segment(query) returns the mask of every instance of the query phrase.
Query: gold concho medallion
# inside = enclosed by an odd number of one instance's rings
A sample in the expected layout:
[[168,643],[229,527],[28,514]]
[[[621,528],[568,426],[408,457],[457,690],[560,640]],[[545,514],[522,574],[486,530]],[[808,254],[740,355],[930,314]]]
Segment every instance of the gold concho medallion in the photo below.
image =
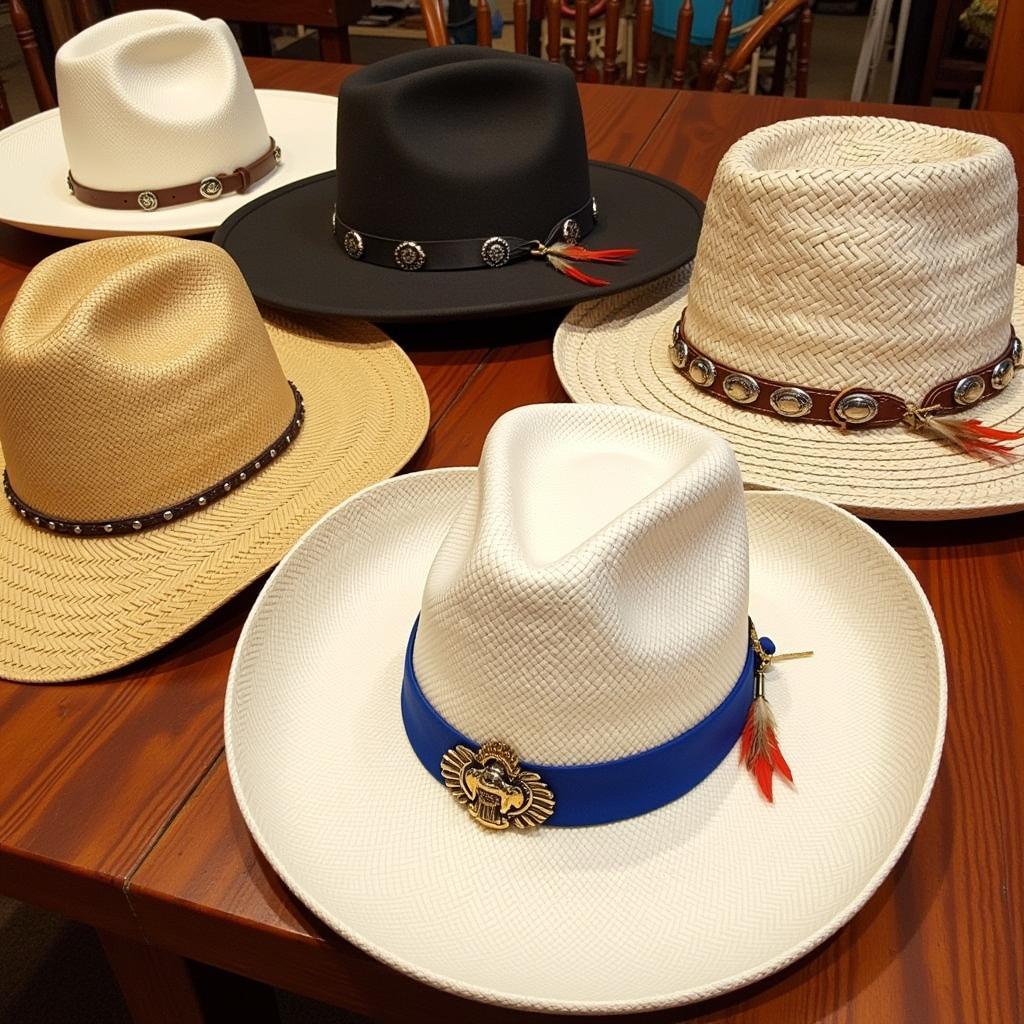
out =
[[462,744],[447,751],[441,762],[441,770],[448,790],[478,824],[489,829],[530,828],[541,824],[553,814],[555,803],[554,795],[536,772],[521,770],[516,753],[506,744],[495,740],[483,744],[476,753]]

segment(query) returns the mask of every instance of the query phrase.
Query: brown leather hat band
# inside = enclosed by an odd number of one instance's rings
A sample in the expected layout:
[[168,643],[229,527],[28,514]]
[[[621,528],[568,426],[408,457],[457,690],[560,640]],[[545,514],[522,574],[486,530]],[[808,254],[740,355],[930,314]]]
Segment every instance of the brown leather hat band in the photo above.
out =
[[782,419],[851,428],[867,429],[891,426],[905,422],[908,415],[920,413],[943,415],[966,411],[1003,390],[1012,380],[1015,370],[1024,363],[1021,343],[1011,324],[1008,345],[997,358],[956,378],[934,385],[918,407],[893,394],[858,386],[836,391],[762,378],[716,361],[696,347],[685,335],[685,314],[675,326],[669,352],[674,366],[697,386],[728,403]]
[[295,384],[289,381],[295,404],[292,417],[276,439],[261,452],[235,472],[202,491],[182,501],[156,511],[128,518],[94,521],[70,520],[52,517],[23,501],[13,488],[5,468],[3,475],[4,494],[17,513],[28,523],[45,531],[78,537],[100,537],[129,534],[161,526],[201,510],[225,497],[269,465],[293,443],[301,430],[305,416],[305,408],[302,396]]
[[186,204],[201,200],[212,200],[228,193],[244,193],[256,182],[267,176],[281,160],[281,152],[274,139],[269,138],[269,147],[258,159],[244,167],[236,168],[233,172],[207,176],[200,181],[169,188],[135,191],[111,191],[89,188],[76,181],[70,170],[66,182],[70,191],[78,200],[88,205],[108,209],[141,209],[149,213],[159,208]]

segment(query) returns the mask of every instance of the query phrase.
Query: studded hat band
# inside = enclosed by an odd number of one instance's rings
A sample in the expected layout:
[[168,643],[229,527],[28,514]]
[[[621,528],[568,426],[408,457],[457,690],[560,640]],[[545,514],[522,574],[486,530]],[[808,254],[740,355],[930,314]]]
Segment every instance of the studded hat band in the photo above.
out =
[[696,385],[726,402],[779,418],[849,428],[877,428],[903,424],[917,429],[922,418],[963,412],[1005,389],[1024,362],[1024,349],[1012,326],[1007,346],[996,359],[959,377],[934,385],[918,406],[890,393],[854,386],[841,390],[827,390],[794,383],[765,379],[713,360],[694,345],[685,335],[685,314],[675,326],[669,352],[673,365]]
[[116,520],[80,521],[54,518],[23,501],[13,489],[6,468],[3,475],[4,493],[10,503],[25,521],[43,530],[79,537],[103,537],[122,534],[129,534],[161,526],[203,509],[223,498],[257,474],[287,449],[295,440],[303,424],[305,409],[301,393],[289,380],[295,403],[293,416],[279,436],[266,448],[238,470],[202,491],[178,503],[156,511]]
[[545,256],[550,245],[560,242],[573,247],[590,233],[597,221],[598,210],[596,199],[592,198],[578,209],[560,220],[543,240],[504,235],[465,239],[430,241],[405,240],[378,236],[357,229],[343,222],[335,213],[333,219],[335,239],[350,258],[385,267],[411,271],[427,270],[436,271],[497,268],[532,255]]
[[270,137],[268,149],[255,161],[230,173],[221,173],[207,176],[196,182],[168,188],[137,191],[111,191],[89,188],[76,181],[70,170],[67,176],[67,184],[70,191],[79,201],[91,206],[109,209],[130,209],[139,208],[146,212],[151,212],[159,208],[185,204],[200,200],[214,200],[226,193],[244,193],[256,182],[267,176],[281,160],[281,148]]

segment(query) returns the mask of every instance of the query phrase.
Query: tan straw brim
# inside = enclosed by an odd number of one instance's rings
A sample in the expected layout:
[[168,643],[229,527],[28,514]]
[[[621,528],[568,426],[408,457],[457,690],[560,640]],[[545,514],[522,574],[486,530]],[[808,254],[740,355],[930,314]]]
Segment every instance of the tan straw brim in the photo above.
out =
[[[229,679],[225,708],[225,751],[237,801],[258,846],[292,891],[331,928],[374,956],[423,981],[463,996],[522,1009],[567,1013],[633,1013],[705,999],[766,977],[823,942],[859,910],[892,869],[917,826],[939,766],[946,716],[946,683],[941,641],[928,603],[905,563],[872,530],[839,508],[787,493],[748,493],[751,616],[783,651],[812,649],[814,657],[773,665],[766,684],[796,786],[778,785],[773,805],[764,801],[734,750],[695,790],[651,813],[606,825],[499,834],[479,828],[417,760],[405,736],[399,699],[405,649],[433,560],[456,514],[476,493],[475,469],[412,473],[370,488],[327,516],[297,544],[265,586],[242,632]],[[495,707],[495,739],[508,715],[543,715],[543,707]]]
[[[954,519],[1004,514],[1024,508],[1024,475],[1020,464],[975,458],[929,436],[898,427],[844,433],[833,427],[786,421],[733,406],[706,393],[674,369],[668,354],[672,331],[685,303],[686,270],[642,288],[575,307],[555,334],[554,357],[561,384],[574,401],[630,405],[683,417],[721,433],[734,447],[747,486],[759,488],[780,488],[822,498],[863,516],[887,519]],[[987,425],[1005,430],[1024,431],[1024,371],[1007,389],[960,418],[979,418]],[[1018,267],[1013,320],[1019,331],[1024,328],[1024,268]]]
[[[265,322],[285,373],[303,393],[307,413],[298,439],[271,465],[215,505],[178,521],[133,535],[86,539],[51,534],[24,522],[5,500],[0,508],[0,678],[29,682],[59,682],[98,675],[130,663],[175,639],[273,566],[303,532],[327,510],[360,489],[395,474],[420,446],[429,422],[428,398],[416,370],[402,350],[373,326],[359,321],[299,322],[268,314]],[[254,453],[238,453],[240,466]]]

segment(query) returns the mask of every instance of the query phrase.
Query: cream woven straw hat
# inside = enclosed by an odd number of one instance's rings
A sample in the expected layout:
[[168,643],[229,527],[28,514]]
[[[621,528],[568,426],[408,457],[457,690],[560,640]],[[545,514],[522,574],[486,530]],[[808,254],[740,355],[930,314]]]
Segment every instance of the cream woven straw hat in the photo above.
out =
[[[229,678],[225,715],[226,752],[235,794],[258,845],[288,886],[327,924],[368,953],[429,984],[488,1003],[560,1013],[641,1011],[703,999],[767,976],[821,943],[859,909],[891,870],[920,820],[939,762],[947,710],[942,646],[927,600],[899,556],[857,519],[827,503],[786,493],[743,493],[736,462],[726,442],[701,427],[645,412],[603,405],[522,407],[496,421],[478,468],[413,473],[369,488],[321,520],[283,560],[256,603],[242,634]],[[785,651],[814,650],[810,659],[777,661],[764,676],[795,786],[776,780],[774,804],[766,802],[735,748],[755,690],[748,616]]]
[[0,219],[35,231],[71,237],[95,237],[123,233],[196,233],[213,230],[231,213],[260,194],[334,166],[333,144],[323,142],[333,129],[337,106],[334,98],[283,91],[255,91],[230,29],[221,19],[202,20],[177,10],[142,10],[102,20],[69,40],[57,53],[55,68],[60,107],[15,124],[0,134]]
[[363,322],[337,321],[332,325],[261,316],[230,257],[210,244],[153,235],[82,243],[45,259],[27,277],[0,329],[0,459],[8,501],[0,502],[0,678],[31,682],[54,682],[97,675],[127,664],[174,639],[272,566],[323,511],[359,489],[395,473],[419,446],[427,427],[428,405],[421,381],[405,354],[379,331]]
[[[689,290],[684,272],[633,292],[576,307],[556,334],[554,353],[560,379],[573,400],[633,405],[683,417],[717,430],[732,443],[748,486],[782,487],[827,499],[865,516],[902,519],[940,519],[991,515],[1024,508],[1024,471],[998,452],[969,454],[935,431],[963,431],[969,419],[1011,434],[1024,430],[1024,375],[1011,379],[1021,363],[1020,342],[1011,343],[1011,323],[1024,330],[1024,273],[1016,264],[1017,187],[1011,155],[1001,143],[984,136],[883,118],[818,117],[782,122],[751,132],[727,151],[713,182]],[[913,430],[900,421],[913,405],[942,409]],[[673,347],[673,330],[685,310],[681,344]],[[769,406],[779,390],[784,415]],[[990,442],[1012,448],[1013,439]]]

